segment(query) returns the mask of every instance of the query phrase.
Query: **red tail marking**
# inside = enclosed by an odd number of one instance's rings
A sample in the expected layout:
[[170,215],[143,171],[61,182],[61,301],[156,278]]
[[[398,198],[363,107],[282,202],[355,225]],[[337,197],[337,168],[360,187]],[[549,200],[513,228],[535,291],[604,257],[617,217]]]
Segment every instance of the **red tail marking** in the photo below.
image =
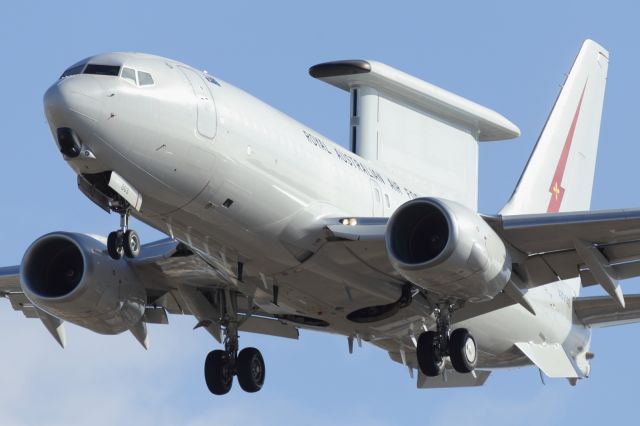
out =
[[586,81],[576,110],[559,160],[549,189],[551,196],[548,207],[547,212],[558,212],[562,202],[565,190],[561,185],[573,138],[583,99],[587,83]]

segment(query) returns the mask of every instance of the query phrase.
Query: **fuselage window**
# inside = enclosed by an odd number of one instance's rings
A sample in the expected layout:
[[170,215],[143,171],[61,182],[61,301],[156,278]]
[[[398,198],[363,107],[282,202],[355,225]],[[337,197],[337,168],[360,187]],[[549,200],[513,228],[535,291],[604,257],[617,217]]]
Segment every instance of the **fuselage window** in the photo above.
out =
[[123,67],[121,77],[132,82],[133,84],[137,84],[136,79],[136,74],[134,69]]
[[139,71],[138,72],[138,79],[139,83],[141,86],[152,85],[154,84],[154,81],[151,75],[151,74],[145,72]]
[[120,72],[120,66],[114,65],[88,64],[84,71],[84,74],[90,74],[112,76],[118,76]]
[[82,71],[86,63],[81,63],[83,64],[75,65],[73,66],[64,71],[60,78],[61,79],[68,76],[82,73]]

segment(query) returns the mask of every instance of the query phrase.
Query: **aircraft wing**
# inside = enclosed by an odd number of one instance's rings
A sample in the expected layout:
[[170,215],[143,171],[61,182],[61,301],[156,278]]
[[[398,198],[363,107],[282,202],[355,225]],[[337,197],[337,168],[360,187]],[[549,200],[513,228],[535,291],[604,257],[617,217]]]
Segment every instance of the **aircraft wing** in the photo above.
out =
[[640,276],[640,209],[612,210],[486,217],[484,218],[503,239],[522,254],[522,259],[515,259],[516,265],[514,271],[522,281],[523,286],[529,288],[559,280],[580,277],[583,286],[599,284],[624,308],[624,301],[617,280]]
[[[560,280],[580,277],[583,286],[599,284],[617,301],[620,306],[624,306],[624,300],[617,280],[640,276],[640,209],[613,210],[500,216],[482,216],[507,245],[515,249],[514,264],[514,278],[521,289],[531,288]],[[386,254],[385,241],[386,219],[356,218],[358,224],[354,226],[336,224],[327,226],[332,238],[344,245],[343,252],[336,248],[336,253],[345,261],[344,251],[373,271],[400,280]]]
[[[221,341],[220,313],[213,302],[215,293],[225,288],[239,289],[242,285],[223,262],[216,263],[210,257],[206,260],[179,242],[169,239],[165,239],[142,246],[140,257],[127,260],[145,286],[147,297],[147,306],[143,319],[145,323],[168,324],[167,313],[195,316],[196,326],[204,328],[217,340]],[[39,318],[62,347],[65,345],[64,331],[60,329],[62,322],[33,305],[22,291],[20,284],[20,266],[0,267],[0,297],[8,298],[14,310],[20,311],[28,318]],[[240,312],[240,330],[263,334],[298,339],[297,328],[251,306],[249,299],[243,298],[244,306],[238,306]]]
[[612,300],[606,296],[586,297],[582,297],[574,299],[573,304],[575,313],[579,320],[585,325],[593,327],[605,327],[640,322],[640,295],[625,295],[626,308],[622,309]]

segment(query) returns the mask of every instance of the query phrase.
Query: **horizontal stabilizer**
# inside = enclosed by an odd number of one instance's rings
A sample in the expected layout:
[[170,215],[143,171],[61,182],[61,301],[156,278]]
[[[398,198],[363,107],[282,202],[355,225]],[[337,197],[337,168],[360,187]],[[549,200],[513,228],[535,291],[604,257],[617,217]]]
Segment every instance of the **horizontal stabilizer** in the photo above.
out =
[[603,327],[627,324],[640,322],[640,295],[626,295],[625,300],[626,308],[622,308],[613,300],[606,296],[588,297],[582,297],[574,299],[573,304],[576,316],[585,325],[595,327]]
[[468,373],[464,375],[453,370],[447,370],[445,376],[427,377],[419,371],[417,382],[417,388],[423,389],[430,388],[444,388],[471,387],[482,386],[485,382],[491,373],[491,371],[483,370],[474,370],[473,374]]
[[553,378],[578,378],[582,376],[574,366],[572,361],[560,344],[550,344],[544,343],[540,344],[521,342],[514,344],[547,376]]

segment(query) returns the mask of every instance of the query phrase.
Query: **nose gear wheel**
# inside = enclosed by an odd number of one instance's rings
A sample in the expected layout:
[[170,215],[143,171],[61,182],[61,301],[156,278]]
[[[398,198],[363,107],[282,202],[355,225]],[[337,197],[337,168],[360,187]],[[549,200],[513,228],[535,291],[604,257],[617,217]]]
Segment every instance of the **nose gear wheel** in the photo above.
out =
[[107,250],[111,258],[115,260],[119,260],[123,257],[132,258],[139,256],[141,248],[140,238],[136,231],[129,228],[130,207],[122,207],[116,206],[111,208],[121,214],[120,215],[121,219],[120,224],[120,229],[109,234],[107,240]]

